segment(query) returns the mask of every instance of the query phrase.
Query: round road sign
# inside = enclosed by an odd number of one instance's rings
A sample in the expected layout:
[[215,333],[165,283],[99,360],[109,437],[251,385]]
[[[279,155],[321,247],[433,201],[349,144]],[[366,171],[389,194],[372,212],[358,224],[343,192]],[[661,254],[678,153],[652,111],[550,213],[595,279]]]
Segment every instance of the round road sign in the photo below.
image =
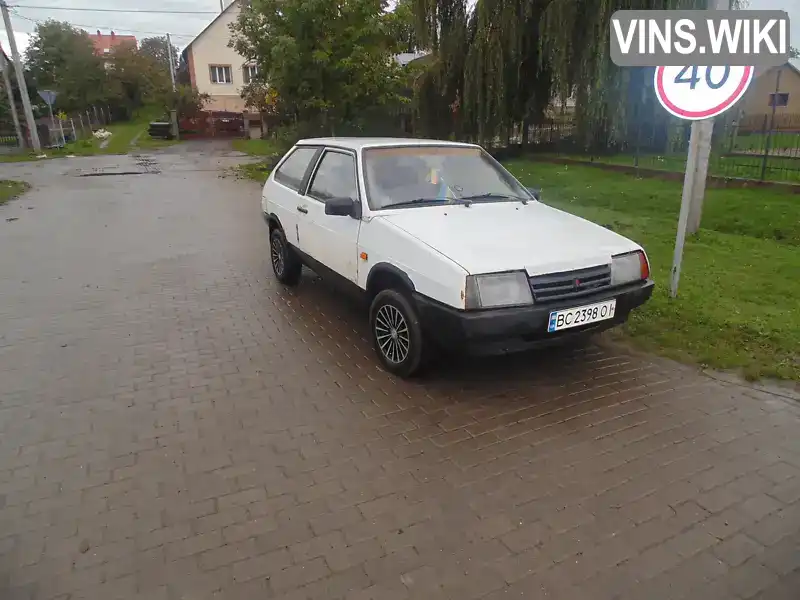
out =
[[753,77],[753,66],[669,66],[656,68],[654,82],[656,94],[663,107],[674,116],[687,120],[707,119],[719,115],[732,106],[743,96]]

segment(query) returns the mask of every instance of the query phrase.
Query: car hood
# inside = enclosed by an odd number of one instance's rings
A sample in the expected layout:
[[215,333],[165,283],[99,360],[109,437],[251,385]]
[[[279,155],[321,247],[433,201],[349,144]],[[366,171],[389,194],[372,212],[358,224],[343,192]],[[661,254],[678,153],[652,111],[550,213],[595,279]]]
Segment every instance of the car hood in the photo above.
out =
[[468,207],[460,205],[432,206],[397,209],[379,216],[459,264],[470,274],[475,274],[525,269],[530,276],[576,269],[610,263],[612,255],[640,249],[637,244],[605,228],[573,215],[538,202],[530,202],[526,205],[514,202],[474,203]]

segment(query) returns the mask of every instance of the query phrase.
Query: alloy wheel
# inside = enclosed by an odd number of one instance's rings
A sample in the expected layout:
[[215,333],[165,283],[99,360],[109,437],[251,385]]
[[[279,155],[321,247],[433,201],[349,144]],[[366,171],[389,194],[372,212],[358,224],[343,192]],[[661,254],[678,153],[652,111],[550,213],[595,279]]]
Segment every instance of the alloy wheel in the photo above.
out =
[[395,364],[399,364],[406,360],[409,354],[411,342],[409,328],[401,311],[393,305],[385,304],[377,312],[374,325],[376,338],[381,352],[387,360]]
[[273,268],[278,276],[282,276],[285,267],[284,246],[282,241],[279,236],[275,236],[272,241],[271,246],[271,259]]

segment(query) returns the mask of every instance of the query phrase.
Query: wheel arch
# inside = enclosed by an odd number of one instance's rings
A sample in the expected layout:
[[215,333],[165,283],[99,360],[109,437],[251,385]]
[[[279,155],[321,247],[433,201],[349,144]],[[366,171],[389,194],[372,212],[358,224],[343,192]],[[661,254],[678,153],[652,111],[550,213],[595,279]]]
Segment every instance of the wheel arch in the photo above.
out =
[[367,299],[370,304],[377,294],[384,289],[393,289],[410,294],[416,291],[414,283],[405,271],[390,263],[381,262],[373,265],[367,277],[366,286]]
[[283,225],[278,217],[274,213],[270,213],[265,215],[266,220],[269,228],[270,236],[274,230],[277,229],[284,231]]

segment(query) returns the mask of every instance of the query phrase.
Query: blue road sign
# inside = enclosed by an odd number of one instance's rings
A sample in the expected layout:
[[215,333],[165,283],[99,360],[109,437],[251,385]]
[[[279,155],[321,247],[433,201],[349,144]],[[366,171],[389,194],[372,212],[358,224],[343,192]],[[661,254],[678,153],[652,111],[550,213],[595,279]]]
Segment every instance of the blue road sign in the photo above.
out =
[[45,101],[48,106],[52,107],[53,104],[57,96],[57,92],[50,90],[39,90],[38,93],[43,100]]

